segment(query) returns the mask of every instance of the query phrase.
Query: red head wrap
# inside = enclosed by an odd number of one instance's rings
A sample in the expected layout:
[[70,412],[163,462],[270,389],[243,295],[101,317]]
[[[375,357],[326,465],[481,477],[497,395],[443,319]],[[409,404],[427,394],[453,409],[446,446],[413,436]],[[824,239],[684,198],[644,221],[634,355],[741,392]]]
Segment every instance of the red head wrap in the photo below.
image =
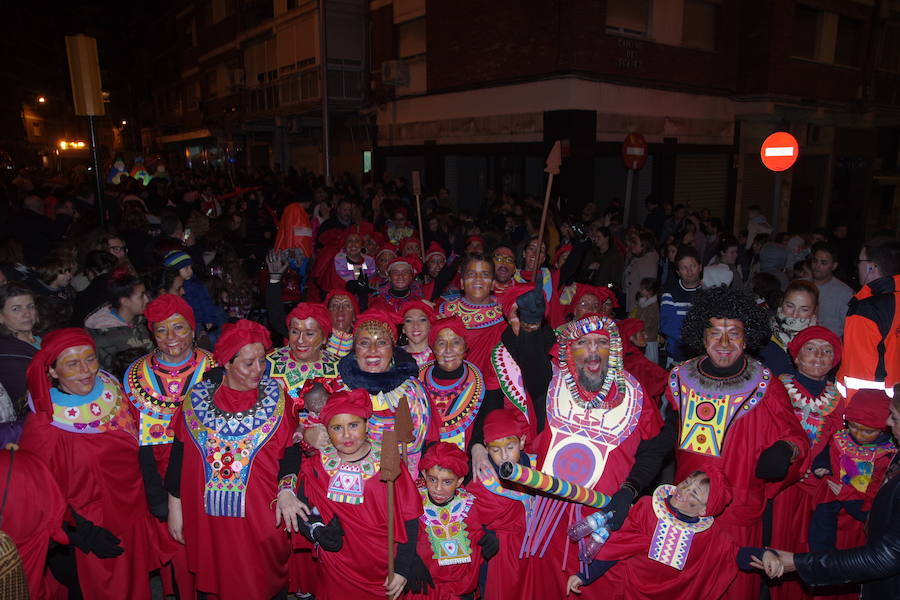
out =
[[808,327],[796,334],[792,340],[788,345],[788,351],[792,359],[796,360],[796,358],[802,348],[808,341],[815,340],[823,340],[831,344],[834,355],[832,368],[840,363],[842,356],[842,345],[840,339],[829,329],[822,326],[816,325]]
[[396,257],[392,260],[391,260],[386,270],[389,273],[396,265],[406,265],[410,267],[414,276],[421,272],[422,268],[422,263],[417,257],[410,255]]
[[368,393],[363,388],[358,388],[353,390],[337,392],[330,396],[320,414],[320,418],[323,424],[327,426],[333,417],[340,414],[349,414],[357,416],[367,421],[372,414],[372,404]]
[[474,242],[480,242],[483,248],[485,244],[485,239],[479,235],[474,234],[467,237],[465,244],[467,246]]
[[572,252],[573,248],[572,244],[564,244],[558,248],[554,256],[553,261],[554,265],[557,263],[562,255],[567,252]]
[[421,310],[432,324],[434,323],[436,316],[432,307],[420,300],[413,300],[402,305],[401,314],[405,317],[407,312],[413,309]]
[[301,248],[307,257],[312,257],[312,228],[308,215],[300,203],[291,203],[285,209],[278,227],[275,249],[280,250]]
[[354,315],[359,314],[359,305],[356,296],[352,293],[340,288],[335,288],[328,292],[323,305],[328,308],[332,299],[336,297],[345,297],[349,298],[353,306],[354,311]]
[[400,322],[400,316],[393,312],[380,308],[370,308],[357,317],[356,326],[355,331],[358,333],[361,327],[368,322],[374,322],[383,324],[387,327],[395,345],[397,341],[397,326]]
[[517,409],[505,408],[500,410],[495,410],[489,413],[484,422],[483,429],[483,436],[486,443],[510,437],[515,437],[521,439],[528,433],[528,423],[523,413]]
[[627,354],[639,349],[632,343],[630,337],[644,329],[645,325],[642,320],[634,318],[627,318],[618,322],[619,333],[621,338],[624,353]]
[[258,323],[243,319],[234,323],[227,324],[222,328],[222,333],[215,347],[214,358],[219,365],[225,365],[247,345],[260,342],[267,350],[271,345],[271,337],[268,330]]
[[399,246],[401,253],[408,254],[406,251],[407,244],[412,244],[419,245],[419,241],[416,237],[410,236],[399,241]]
[[446,258],[446,251],[437,242],[433,241],[429,245],[424,258],[426,262],[434,255],[439,255]]
[[374,258],[377,260],[380,255],[385,252],[388,252],[392,254],[396,257],[397,255],[397,247],[390,243],[384,243],[376,254]]
[[468,457],[456,444],[447,442],[438,442],[429,447],[422,458],[419,465],[421,471],[427,471],[435,466],[451,471],[459,478],[465,477],[469,473],[468,461]]
[[884,429],[890,414],[890,399],[883,390],[867,389],[860,389],[853,395],[845,411],[845,419],[849,422],[854,422],[864,426],[876,429]]
[[709,490],[705,513],[706,516],[715,516],[723,512],[732,499],[731,485],[724,472],[715,465],[708,464],[704,466],[703,471],[709,479]]
[[41,349],[33,357],[26,371],[26,376],[28,387],[36,413],[52,414],[50,395],[51,384],[49,370],[62,352],[69,348],[81,346],[89,346],[96,349],[96,344],[93,338],[82,328],[64,328],[50,332],[42,338]]
[[452,331],[457,335],[463,338],[468,343],[467,335],[468,333],[462,320],[457,315],[438,319],[432,322],[432,326],[429,335],[429,345],[434,346],[439,333],[447,328]]
[[571,301],[570,305],[573,309],[585,295],[594,295],[598,300],[601,305],[607,300],[611,300],[613,309],[620,307],[614,292],[609,288],[605,286],[595,286],[578,283],[576,292]]
[[171,294],[163,294],[147,304],[144,313],[147,323],[149,329],[156,323],[162,322],[175,314],[181,315],[190,326],[192,330],[196,330],[196,325],[195,316],[192,308],[182,297]]
[[301,302],[296,305],[286,317],[286,327],[290,330],[292,319],[296,318],[302,321],[309,318],[313,318],[317,322],[323,333],[323,337],[326,339],[330,336],[332,329],[332,325],[330,315],[325,307],[322,304]]

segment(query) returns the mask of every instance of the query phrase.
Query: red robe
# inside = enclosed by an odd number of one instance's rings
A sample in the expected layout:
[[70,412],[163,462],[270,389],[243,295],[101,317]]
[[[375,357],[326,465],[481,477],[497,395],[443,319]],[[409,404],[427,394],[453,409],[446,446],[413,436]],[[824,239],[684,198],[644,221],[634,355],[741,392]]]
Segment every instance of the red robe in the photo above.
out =
[[[711,600],[728,597],[726,591],[738,571],[736,560],[738,547],[734,540],[714,522],[708,529],[694,534],[687,557],[681,570],[648,557],[659,519],[653,507],[653,498],[645,495],[632,507],[622,527],[611,535],[594,560],[619,561],[612,568],[589,586],[581,588],[585,591],[595,588],[603,593],[602,597],[612,600],[643,600],[672,599]],[[663,491],[658,489],[654,496]]]
[[667,372],[662,367],[646,358],[640,348],[633,345],[630,341],[623,339],[624,364],[625,370],[634,376],[642,386],[649,405],[659,407],[666,387]]
[[[290,445],[296,422],[285,407],[285,397],[275,380],[263,378],[261,386],[270,398],[277,398],[271,411],[267,410],[275,429],[243,468],[251,469],[244,496],[244,516],[209,516],[205,507],[206,464],[214,471],[218,467],[214,453],[210,451],[210,462],[200,451],[188,427],[196,424],[198,390],[216,389],[203,381],[195,387],[174,424],[176,437],[184,443],[181,489],[183,528],[189,568],[196,576],[196,586],[199,591],[214,595],[223,600],[231,598],[268,600],[288,586],[289,538],[282,527],[276,527],[272,500],[276,498],[280,459]],[[232,412],[246,410],[257,402],[258,390],[239,392],[220,385],[214,393],[215,405],[222,410]],[[225,446],[228,442],[219,438],[222,464],[232,463]]]
[[[741,546],[760,547],[762,540],[761,519],[767,500],[798,479],[809,468],[808,438],[797,420],[782,383],[754,359],[747,358],[749,369],[762,369],[743,387],[750,386],[750,393],[744,393],[736,389],[719,391],[695,389],[689,379],[696,370],[696,365],[703,357],[690,360],[672,370],[665,397],[675,411],[687,408],[679,416],[678,440],[675,453],[676,467],[675,481],[681,481],[696,470],[703,470],[706,464],[716,464],[727,476],[732,486],[733,501],[715,522]],[[707,416],[702,406],[711,404],[696,395],[701,394],[725,395],[731,402],[733,420],[725,427],[720,449],[716,455],[708,432],[696,430],[696,426],[710,422],[694,418],[692,430],[685,422],[686,418],[703,413],[711,421],[717,413],[711,412]],[[783,481],[768,482],[754,476],[759,454],[780,440],[793,443],[800,451]],[[757,600],[761,583],[759,574],[740,572],[729,589],[727,598],[738,600]],[[708,452],[689,449],[703,446]],[[688,436],[688,430],[696,433],[692,439]]]
[[[81,590],[86,600],[112,598],[149,599],[151,595],[149,574],[171,558],[160,551],[156,529],[160,524],[149,513],[138,463],[138,449],[135,424],[128,410],[128,402],[118,382],[101,370],[97,379],[103,386],[95,404],[106,405],[102,410],[111,419],[98,427],[85,427],[78,432],[57,421],[50,421],[40,413],[31,415],[26,421],[19,446],[40,458],[48,468],[59,486],[66,503],[88,520],[109,530],[120,539],[125,552],[116,558],[104,559],[76,550],[75,554]],[[77,402],[79,397],[61,393],[62,398]]]
[[[323,464],[323,457],[327,463],[330,456],[316,456],[302,461],[300,477],[307,498],[320,512],[324,521],[328,524],[334,516],[338,516],[344,532],[342,549],[334,553],[318,549],[319,577],[310,590],[319,600],[369,599],[385,600],[384,584],[387,574],[387,484],[379,480],[380,454],[372,455],[374,474],[364,482],[362,503],[356,504],[333,500],[327,496],[331,477]],[[395,540],[398,544],[406,541],[405,522],[422,515],[422,503],[416,488],[406,469],[402,469],[395,483]],[[373,445],[373,453],[379,448]]]
[[[8,488],[8,496],[3,515],[2,530],[12,538],[21,559],[31,599],[59,599],[68,597],[65,589],[45,570],[48,548],[51,539],[61,544],[69,544],[68,536],[62,529],[63,520],[68,510],[62,494],[53,476],[40,459],[30,452],[22,450],[15,451],[12,461],[12,472],[7,489],[7,477],[13,453],[2,449],[0,453],[0,497]],[[40,498],[40,502],[35,502],[35,498]]]
[[501,336],[507,325],[500,305],[495,302],[483,305],[473,305],[462,298],[442,303],[437,310],[441,315],[456,315],[460,317],[467,330],[467,345],[468,349],[466,359],[479,368],[484,378],[485,390],[498,390],[500,386],[491,361],[491,354],[493,350],[500,342]]

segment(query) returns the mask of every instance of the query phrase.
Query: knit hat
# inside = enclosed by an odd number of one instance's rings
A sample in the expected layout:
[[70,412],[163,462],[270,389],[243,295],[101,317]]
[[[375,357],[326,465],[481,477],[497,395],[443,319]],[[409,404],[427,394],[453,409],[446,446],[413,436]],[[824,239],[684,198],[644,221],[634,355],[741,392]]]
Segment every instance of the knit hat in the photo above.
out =
[[890,399],[883,390],[867,389],[860,389],[853,395],[845,411],[845,419],[849,422],[853,422],[875,429],[884,429],[890,413]]
[[183,251],[177,250],[172,250],[165,255],[163,259],[163,265],[168,268],[179,269],[192,265],[192,260],[189,254]]

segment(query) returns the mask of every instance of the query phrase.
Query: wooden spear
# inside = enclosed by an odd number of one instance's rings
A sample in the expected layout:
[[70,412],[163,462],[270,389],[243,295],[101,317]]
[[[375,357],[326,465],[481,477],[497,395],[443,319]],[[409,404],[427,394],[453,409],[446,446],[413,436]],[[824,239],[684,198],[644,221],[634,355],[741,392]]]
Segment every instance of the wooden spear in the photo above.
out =
[[399,401],[395,413],[394,430],[397,436],[397,440],[401,445],[401,454],[404,465],[407,464],[407,444],[414,442],[415,438],[412,419],[407,395],[402,395]]
[[413,194],[414,194],[418,219],[418,226],[420,241],[420,257],[422,260],[424,266],[425,256],[424,236],[421,203],[421,187],[420,172],[414,170],[411,174]]
[[549,174],[545,195],[540,225],[533,277],[537,278],[540,267],[539,261],[546,223],[549,203],[554,177],[559,171],[561,164],[561,145],[558,139],[554,144],[546,160],[545,172]]
[[382,448],[379,479],[387,484],[387,535],[388,569],[387,580],[389,584],[394,574],[395,550],[395,481],[401,474],[400,468],[407,468],[401,463],[398,449],[397,434],[392,430],[387,430],[383,432],[382,443]]

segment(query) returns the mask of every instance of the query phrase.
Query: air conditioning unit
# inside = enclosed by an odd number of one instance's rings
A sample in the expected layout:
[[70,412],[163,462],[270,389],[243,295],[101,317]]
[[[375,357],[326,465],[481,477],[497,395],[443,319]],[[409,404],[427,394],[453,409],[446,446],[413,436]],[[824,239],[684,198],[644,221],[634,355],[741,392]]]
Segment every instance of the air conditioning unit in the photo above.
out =
[[391,60],[382,63],[382,81],[386,84],[398,86],[409,85],[409,67],[405,60]]

